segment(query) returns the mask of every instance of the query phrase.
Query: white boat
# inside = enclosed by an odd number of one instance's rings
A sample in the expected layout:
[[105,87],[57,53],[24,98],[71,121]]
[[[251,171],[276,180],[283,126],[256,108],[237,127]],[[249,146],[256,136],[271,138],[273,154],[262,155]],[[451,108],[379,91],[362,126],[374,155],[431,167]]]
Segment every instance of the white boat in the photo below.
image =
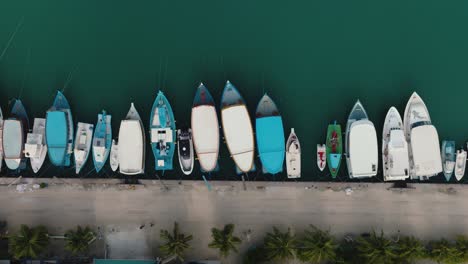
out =
[[467,152],[464,150],[462,149],[457,151],[456,159],[455,174],[457,181],[460,181],[463,177],[465,173],[466,164],[467,156]]
[[366,112],[359,99],[354,106],[348,118],[346,130],[346,158],[349,176],[351,178],[363,178],[372,177],[377,174],[378,166],[378,151],[376,130],[373,123],[369,120]]
[[32,133],[28,133],[24,151],[27,158],[29,158],[32,169],[34,173],[38,172],[42,166],[45,160],[47,153],[47,147],[45,137],[45,132],[46,118],[35,118],[34,121]]
[[403,123],[400,115],[398,111],[395,107],[391,107],[386,116],[384,123],[382,139],[382,150],[383,172],[384,181],[403,180],[407,179],[409,176],[409,162],[408,145],[405,139],[403,128]]
[[74,151],[75,170],[78,175],[84,165],[85,165],[88,158],[91,150],[91,146],[93,135],[94,125],[86,123],[78,122],[75,140]]
[[323,171],[326,165],[326,145],[324,144],[317,144],[317,164],[321,172],[322,171]]
[[110,155],[110,164],[112,171],[116,172],[119,166],[118,151],[118,145],[116,141],[114,140],[112,140],[112,143]]
[[3,138],[3,129],[4,123],[3,114],[1,108],[0,109],[0,172],[3,164],[4,153],[3,148],[3,142],[2,144]]
[[24,154],[24,148],[26,135],[29,128],[29,123],[26,111],[24,106],[20,100],[16,99],[11,111],[11,117],[10,117],[4,121],[3,134],[3,138],[2,142],[3,146],[5,162],[8,168],[12,170],[23,169],[26,167],[26,162]]
[[291,130],[290,134],[286,143],[286,165],[288,178],[300,178],[301,174],[301,147],[298,138],[295,133],[294,128],[291,128]]
[[417,179],[424,180],[437,175],[442,172],[442,164],[440,146],[438,134],[436,129],[432,124],[429,114],[425,104],[415,91],[411,96],[405,108],[404,121],[404,127],[405,137],[409,147],[410,167],[410,175],[411,179]]
[[144,173],[145,163],[145,137],[144,128],[140,116],[132,103],[125,119],[121,121],[119,133],[118,156],[119,169],[120,173],[127,175],[135,175]]
[[202,84],[200,84],[195,95],[192,108],[191,117],[191,124],[193,143],[196,154],[202,171],[206,172],[210,172],[217,169],[219,149],[220,142],[219,125],[217,113],[214,100],[206,87]]
[[194,164],[194,153],[192,141],[192,134],[191,129],[179,129],[177,132],[177,137],[178,153],[179,163],[182,171],[185,175],[189,175],[192,173]]

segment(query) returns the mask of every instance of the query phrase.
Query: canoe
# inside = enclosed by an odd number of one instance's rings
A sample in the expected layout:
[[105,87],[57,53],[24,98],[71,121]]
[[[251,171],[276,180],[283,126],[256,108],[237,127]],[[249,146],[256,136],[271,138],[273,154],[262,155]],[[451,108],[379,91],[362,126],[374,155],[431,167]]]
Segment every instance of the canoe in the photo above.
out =
[[86,123],[78,122],[77,127],[74,151],[75,171],[78,175],[84,165],[85,165],[91,151],[91,147],[94,127],[94,125]]
[[179,163],[182,171],[185,175],[189,175],[192,173],[194,164],[194,153],[192,141],[192,136],[191,129],[179,129],[177,133],[177,140]]
[[221,117],[223,130],[226,143],[231,156],[236,164],[236,173],[241,174],[246,173],[254,169],[254,138],[252,125],[250,117],[244,100],[236,88],[231,82],[227,81],[222,94],[221,103]]
[[98,114],[98,119],[95,128],[92,145],[93,161],[95,168],[96,172],[98,172],[102,169],[106,162],[110,153],[112,144],[112,136],[111,119],[111,115],[107,115],[106,111],[102,111],[102,114]]
[[334,123],[328,125],[327,132],[326,150],[328,167],[330,171],[332,178],[336,178],[340,168],[342,155],[342,140],[341,125]]
[[446,140],[442,141],[441,155],[443,171],[446,181],[450,181],[450,179],[453,173],[455,168],[456,158],[455,141]]
[[58,90],[52,106],[47,112],[46,117],[46,126],[45,130],[47,147],[48,147],[48,155],[50,160],[53,165],[61,167],[70,166],[70,160],[73,149],[73,140],[74,132],[73,121],[69,103],[63,94]]
[[121,121],[119,130],[118,159],[119,169],[120,173],[127,175],[135,175],[144,173],[145,163],[145,135],[143,125],[140,117],[133,103],[132,103],[125,119]]
[[42,166],[45,160],[47,153],[47,147],[45,138],[45,134],[46,118],[35,118],[34,121],[32,133],[28,133],[24,151],[27,158],[29,158],[32,169],[34,173],[38,172]]
[[457,151],[456,157],[455,176],[458,182],[459,181],[464,177],[466,165],[467,156],[467,152],[464,150],[462,149]]
[[176,134],[175,136],[176,129],[174,115],[170,104],[167,99],[160,90],[153,104],[150,117],[150,129],[151,145],[155,160],[155,170],[173,170],[173,158],[175,151]]
[[404,180],[409,177],[409,160],[408,145],[405,139],[403,128],[403,123],[400,115],[398,111],[395,107],[391,107],[387,113],[384,123],[382,135],[382,151],[383,173],[384,181],[399,180]]
[[191,124],[193,143],[202,172],[211,172],[217,169],[220,142],[219,127],[219,123],[214,100],[206,87],[201,83],[198,88],[194,98],[191,114]]
[[112,140],[112,144],[110,154],[110,164],[112,171],[116,172],[119,166],[118,151],[118,145],[116,141],[114,140]]
[[3,146],[4,156],[6,166],[11,170],[24,169],[26,165],[24,153],[24,147],[26,135],[29,128],[29,122],[25,107],[19,99],[15,99],[11,112],[11,116],[4,121],[3,128],[2,142]]
[[324,144],[317,144],[317,164],[320,171],[323,171],[326,165],[326,145]]
[[285,139],[282,118],[274,101],[266,94],[260,99],[260,100],[257,106],[256,113],[256,138],[258,150],[264,173],[276,174],[282,172],[285,155]]
[[286,144],[286,165],[288,178],[300,178],[301,174],[301,147],[297,136],[295,132],[294,128],[291,128],[291,131]]

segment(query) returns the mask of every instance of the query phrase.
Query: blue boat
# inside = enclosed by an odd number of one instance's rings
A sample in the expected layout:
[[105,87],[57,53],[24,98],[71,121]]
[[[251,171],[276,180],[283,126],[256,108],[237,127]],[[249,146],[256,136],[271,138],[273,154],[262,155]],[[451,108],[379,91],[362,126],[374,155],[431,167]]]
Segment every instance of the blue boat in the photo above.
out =
[[26,159],[24,155],[24,146],[27,133],[29,129],[29,122],[25,107],[19,99],[16,99],[13,105],[10,118],[5,120],[3,126],[3,136],[2,140],[5,162],[7,167],[12,170],[22,169],[26,168]]
[[102,114],[98,114],[98,119],[95,128],[92,145],[93,159],[94,165],[97,173],[101,170],[105,164],[108,158],[111,149],[112,141],[111,115],[107,115],[106,111],[102,111]]
[[260,101],[257,106],[256,115],[256,137],[259,155],[263,166],[263,172],[265,173],[276,174],[282,172],[285,153],[285,139],[282,118],[274,101],[266,94],[260,99]]
[[175,128],[176,130],[174,115],[170,104],[167,99],[161,91],[159,91],[152,108],[150,119],[150,129],[151,145],[155,158],[155,170],[173,170],[173,158],[175,150],[176,135]]
[[72,116],[69,104],[64,95],[58,90],[52,106],[47,112],[46,117],[46,126],[45,131],[46,137],[46,141],[48,148],[48,155],[50,160],[53,165],[61,167],[70,166],[70,158],[73,151],[73,137],[74,133]]
[[444,140],[442,143],[441,155],[443,168],[443,172],[447,182],[451,180],[450,179],[453,173],[455,166],[456,162],[455,145],[455,141],[448,140]]

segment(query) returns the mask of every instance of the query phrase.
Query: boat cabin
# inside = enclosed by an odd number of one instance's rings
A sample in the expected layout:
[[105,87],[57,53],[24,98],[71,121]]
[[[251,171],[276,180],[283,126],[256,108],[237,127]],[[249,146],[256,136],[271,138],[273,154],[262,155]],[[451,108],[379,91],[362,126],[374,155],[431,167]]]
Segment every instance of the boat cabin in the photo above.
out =
[[349,134],[349,152],[347,157],[349,174],[350,178],[361,178],[372,177],[377,174],[378,164],[378,152],[376,131],[373,123],[366,119],[363,119],[352,123]]
[[120,125],[119,138],[119,144],[118,155],[119,159],[120,173],[128,175],[134,175],[144,173],[144,138],[142,127],[139,120],[123,120]]
[[409,166],[408,145],[405,139],[403,130],[399,129],[395,129],[390,131],[390,135],[388,144],[387,155],[387,163],[384,165],[387,171],[387,173],[384,180],[403,180],[409,177]]
[[426,123],[422,123],[422,125],[414,127],[417,123],[412,126],[410,134],[411,140],[412,157],[411,178],[416,179],[426,179],[442,172],[442,164],[439,139],[436,128],[432,125],[427,125]]

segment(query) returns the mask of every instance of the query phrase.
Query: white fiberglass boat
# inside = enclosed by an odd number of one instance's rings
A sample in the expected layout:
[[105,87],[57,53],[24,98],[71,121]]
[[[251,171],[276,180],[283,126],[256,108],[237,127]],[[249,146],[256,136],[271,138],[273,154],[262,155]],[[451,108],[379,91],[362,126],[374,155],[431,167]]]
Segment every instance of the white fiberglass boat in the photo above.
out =
[[47,153],[47,147],[45,137],[45,132],[46,118],[35,118],[34,121],[32,133],[28,133],[24,151],[27,158],[29,158],[30,162],[32,168],[34,173],[38,172],[42,166],[45,160]]
[[94,125],[86,123],[78,122],[75,140],[74,153],[75,169],[76,173],[78,175],[82,168],[85,164],[89,156],[91,150],[91,146],[93,135]]
[[119,166],[118,151],[118,145],[116,141],[114,140],[112,140],[112,143],[110,155],[110,164],[112,171],[116,172]]
[[463,177],[465,173],[466,164],[467,156],[467,152],[464,150],[462,149],[457,151],[456,159],[455,174],[457,181],[460,181]]
[[119,133],[118,158],[118,161],[120,173],[127,175],[135,175],[144,173],[145,163],[145,135],[143,125],[140,117],[133,103],[132,103],[125,119],[121,121]]
[[321,172],[322,171],[323,171],[326,165],[326,145],[324,144],[317,144],[317,164]]
[[409,162],[408,145],[405,139],[403,128],[403,123],[400,115],[398,111],[395,107],[391,107],[388,112],[385,119],[382,138],[382,150],[383,172],[384,181],[401,180],[406,180],[409,176]]
[[296,136],[294,128],[291,128],[291,131],[287,141],[285,149],[286,149],[286,165],[288,178],[300,178],[301,174],[301,147],[297,136]]

